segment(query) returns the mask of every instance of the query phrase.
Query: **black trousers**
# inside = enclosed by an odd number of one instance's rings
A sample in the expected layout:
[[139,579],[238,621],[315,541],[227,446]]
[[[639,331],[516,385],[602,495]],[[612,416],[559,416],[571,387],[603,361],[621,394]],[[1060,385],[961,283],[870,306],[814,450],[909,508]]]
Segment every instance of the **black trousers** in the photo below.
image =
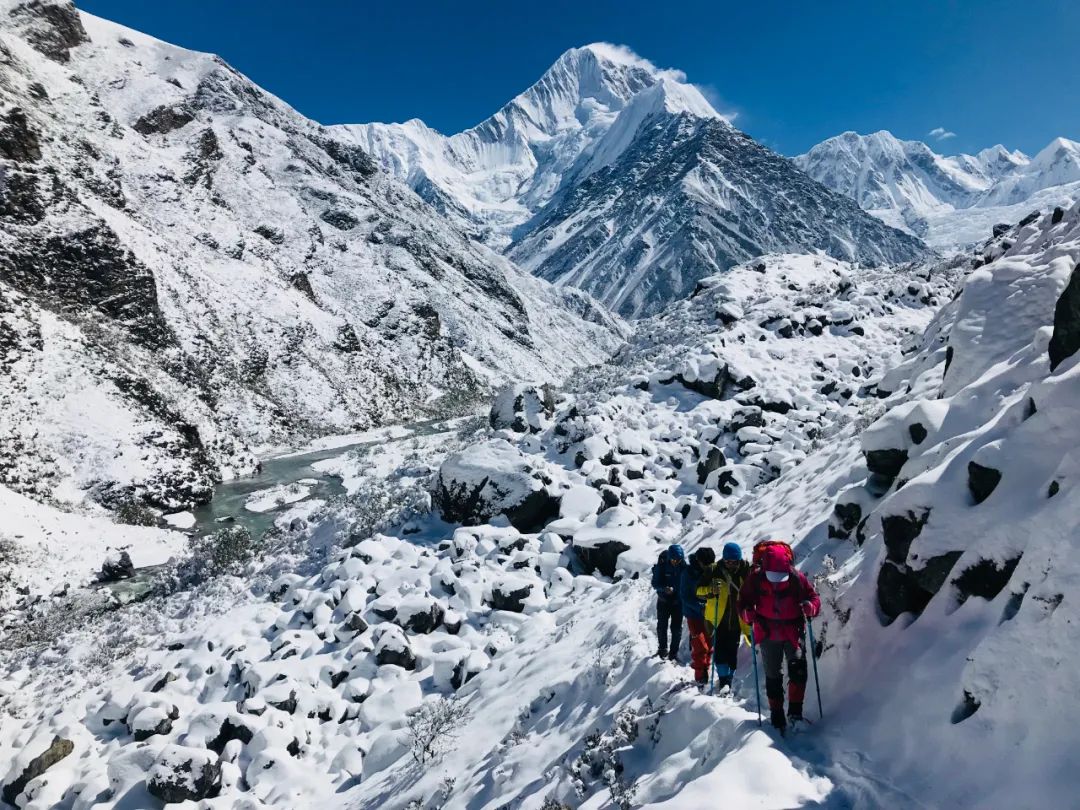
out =
[[730,616],[725,616],[719,627],[715,628],[714,659],[717,668],[717,672],[721,677],[733,674],[737,667],[737,659],[741,636],[741,628],[737,618]]
[[[678,651],[681,641],[683,616],[681,603],[678,598],[669,599],[657,598],[657,627],[658,651],[673,653]],[[669,627],[670,625],[670,648],[668,645]]]

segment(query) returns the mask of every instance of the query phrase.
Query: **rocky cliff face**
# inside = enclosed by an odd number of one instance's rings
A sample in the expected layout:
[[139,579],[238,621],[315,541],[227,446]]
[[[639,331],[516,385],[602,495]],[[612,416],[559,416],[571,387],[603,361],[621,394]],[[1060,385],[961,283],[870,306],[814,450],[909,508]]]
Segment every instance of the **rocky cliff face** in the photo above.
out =
[[[22,464],[51,469],[75,491],[119,486],[140,497],[153,489],[170,505],[201,497],[211,477],[252,463],[244,447],[284,442],[301,435],[348,430],[409,418],[474,397],[494,382],[519,376],[552,379],[578,363],[596,361],[617,342],[619,326],[585,295],[560,293],[465,238],[412,192],[383,174],[365,152],[303,117],[212,56],[193,53],[77,12],[70,3],[34,1],[0,7],[1,296],[6,303],[5,330],[14,353],[7,362],[9,408],[0,419],[3,434],[18,439]],[[199,482],[194,489],[148,482],[154,468],[177,464]],[[128,462],[99,463],[118,443]],[[18,485],[21,476],[8,461],[4,480]],[[35,396],[45,377],[49,396]]]
[[780,249],[800,249],[874,266],[901,262],[926,254],[920,241],[886,226],[802,173],[789,160],[767,149],[723,121],[663,110],[645,116],[630,145],[618,158],[566,193],[522,230],[528,232],[509,251],[512,258],[544,279],[586,290],[623,315],[634,317],[657,312],[664,304],[687,296],[701,278],[730,268],[753,257]]

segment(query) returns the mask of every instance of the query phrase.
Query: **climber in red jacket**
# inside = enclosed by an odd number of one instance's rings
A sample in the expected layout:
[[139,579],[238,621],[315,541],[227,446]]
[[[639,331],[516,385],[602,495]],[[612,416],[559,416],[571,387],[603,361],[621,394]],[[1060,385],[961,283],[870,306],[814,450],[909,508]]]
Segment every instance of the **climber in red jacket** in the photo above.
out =
[[781,541],[766,541],[755,546],[753,567],[740,591],[738,606],[741,619],[753,626],[755,642],[761,649],[764,666],[766,690],[772,725],[783,732],[787,726],[784,710],[782,663],[786,657],[788,674],[788,715],[793,721],[802,720],[803,703],[808,674],[804,637],[805,617],[814,617],[820,612],[820,598],[807,577],[794,568],[794,555],[790,545]]

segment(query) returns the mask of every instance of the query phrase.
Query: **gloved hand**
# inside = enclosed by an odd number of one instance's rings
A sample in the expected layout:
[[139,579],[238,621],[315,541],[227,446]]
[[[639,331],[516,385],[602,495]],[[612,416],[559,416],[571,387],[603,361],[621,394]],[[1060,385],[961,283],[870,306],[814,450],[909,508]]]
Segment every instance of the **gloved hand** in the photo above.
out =
[[809,617],[813,617],[815,614],[814,607],[812,602],[808,600],[801,602],[801,609],[804,616]]
[[740,617],[744,623],[752,627],[756,622],[756,612],[752,610],[748,609],[748,610],[743,611]]
[[674,595],[674,588],[672,587],[666,587],[664,590],[666,595],[670,595],[668,596]]

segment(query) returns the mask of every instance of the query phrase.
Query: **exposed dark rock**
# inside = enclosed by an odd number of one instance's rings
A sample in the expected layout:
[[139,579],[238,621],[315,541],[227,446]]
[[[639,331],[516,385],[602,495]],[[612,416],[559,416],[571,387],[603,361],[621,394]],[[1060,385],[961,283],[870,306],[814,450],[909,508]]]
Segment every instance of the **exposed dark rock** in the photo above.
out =
[[697,465],[697,476],[699,484],[705,485],[710,474],[718,470],[726,464],[726,459],[721,449],[711,445],[704,460]]
[[298,705],[296,691],[292,690],[286,699],[276,702],[267,700],[267,705],[289,714],[295,713]]
[[0,125],[0,157],[18,163],[32,163],[41,159],[42,155],[39,138],[36,132],[31,128],[25,113],[21,108],[15,107],[8,112]]
[[926,509],[920,514],[910,511],[901,515],[885,515],[881,520],[884,542],[888,552],[887,556],[889,560],[899,563],[905,562],[912,542],[919,536],[930,514],[930,510]]
[[[168,734],[172,731],[173,725],[173,718],[166,716],[161,719],[155,726],[149,728],[145,727],[139,728],[128,728],[136,742],[141,742],[150,739],[151,737]],[[130,727],[131,718],[129,718],[129,725]]]
[[211,127],[207,127],[200,135],[195,149],[188,157],[188,161],[192,163],[192,167],[184,176],[184,181],[192,187],[205,177],[206,186],[210,187],[214,164],[223,159],[224,155],[222,151],[216,134]]
[[1055,306],[1054,329],[1049,345],[1050,368],[1053,372],[1062,362],[1080,350],[1080,264],[1073,269],[1067,285]]
[[631,548],[622,542],[612,540],[590,547],[572,546],[575,555],[585,574],[592,574],[596,572],[610,578],[615,577],[619,555]]
[[68,0],[31,0],[14,8],[11,12],[12,17],[23,24],[23,34],[30,45],[36,50],[56,62],[65,63],[70,60],[70,49],[89,41],[88,37],[74,4]]
[[135,130],[143,135],[164,134],[180,129],[195,119],[193,112],[185,106],[177,105],[164,105],[158,107],[141,117],[132,125]]
[[156,681],[149,687],[149,692],[154,693],[160,692],[167,684],[177,680],[177,676],[175,672],[171,671],[167,671]]
[[376,662],[378,666],[391,665],[395,665],[407,670],[411,671],[415,670],[417,664],[415,655],[411,648],[406,646],[404,649],[396,649],[389,647],[381,648],[376,654]]
[[878,449],[864,452],[867,466],[870,472],[891,480],[895,479],[908,459],[907,449]]
[[330,209],[323,212],[320,217],[323,221],[340,230],[345,231],[351,230],[359,224],[359,220],[354,216],[346,211],[338,209]]
[[907,427],[913,442],[917,445],[921,444],[928,436],[928,432],[924,426],[920,423],[913,423]]
[[27,239],[0,257],[0,272],[8,283],[42,303],[62,311],[83,314],[92,308],[116,322],[150,348],[163,348],[172,338],[158,304],[156,283],[153,274],[128,250],[123,247],[116,235],[105,223],[101,222],[82,229]]
[[980,707],[980,702],[976,700],[971,693],[964,691],[962,702],[955,708],[950,719],[952,724],[958,724],[975,714]]
[[947,579],[949,573],[963,552],[956,551],[930,559],[924,568],[914,572],[908,566],[886,561],[880,570],[877,583],[877,593],[880,610],[889,623],[904,613],[920,614]]
[[931,596],[937,593],[944,584],[949,574],[962,553],[961,551],[952,551],[929,559],[922,568],[910,571],[910,576],[913,582],[922,590]]
[[981,465],[972,460],[968,465],[968,488],[976,504],[982,503],[990,496],[1001,481],[1002,474],[999,470]]
[[407,621],[404,622],[403,629],[407,631],[419,634],[426,634],[430,633],[441,624],[445,613],[444,609],[435,601],[431,606],[429,610],[412,614]]
[[337,336],[333,345],[335,349],[343,353],[354,353],[362,351],[362,346],[352,325],[348,323],[344,323],[338,327]]
[[1052,213],[1051,220],[1051,225],[1057,224],[1061,222],[1064,216],[1064,212],[1063,208],[1059,207],[1055,207]]
[[122,551],[119,556],[113,559],[107,559],[103,564],[98,577],[101,582],[114,582],[134,576],[135,569],[129,554],[127,551]]
[[177,757],[177,752],[183,750],[176,746],[170,746],[165,749],[159,757],[147,782],[147,790],[155,797],[166,803],[196,802],[217,796],[221,788],[221,766],[219,762],[197,749],[193,749],[189,757]]
[[745,427],[764,427],[765,421],[761,409],[755,406],[739,407],[734,413],[729,428],[731,432],[737,432]]
[[285,242],[285,235],[284,230],[278,227],[267,224],[259,224],[254,230],[254,232],[273,244],[279,245]]
[[41,775],[48,769],[72,753],[75,745],[69,740],[55,736],[47,749],[29,762],[23,772],[4,785],[2,793],[3,800],[10,805],[15,806],[18,798],[29,783]]
[[829,524],[828,533],[831,538],[842,539],[847,539],[858,525],[862,518],[862,507],[857,503],[838,503],[834,505],[833,518]]
[[318,301],[316,297],[310,281],[309,274],[302,272],[298,272],[291,276],[290,281],[290,286],[299,291],[313,303],[318,304]]
[[1060,490],[1060,486],[1059,481],[1055,480],[1050,483],[1048,490],[1048,497],[1054,497]]
[[451,678],[451,685],[455,690],[467,683],[481,671],[478,668],[469,666],[469,656],[464,656],[455,666]]
[[232,718],[227,717],[222,724],[218,735],[207,743],[207,747],[220,755],[224,750],[227,743],[233,740],[239,740],[246,745],[253,739],[253,733],[251,729],[238,720],[234,722]]
[[359,613],[354,612],[349,614],[343,623],[344,627],[355,635],[359,635],[367,630],[369,626],[367,622]]
[[1036,221],[1039,217],[1041,212],[1037,210],[1031,212],[1019,221],[1018,227],[1024,227]]
[[1008,233],[1011,227],[1008,223],[998,223],[993,226],[992,231],[992,237],[996,238]]
[[520,613],[524,612],[524,601],[530,595],[533,585],[528,585],[515,589],[511,589],[507,586],[501,585],[496,585],[492,587],[491,605],[493,609]]
[[978,596],[988,600],[995,598],[1008,583],[1022,556],[1018,555],[1005,561],[1000,567],[996,560],[983,559],[961,572],[951,583],[957,588],[958,603],[962,604],[971,596]]

